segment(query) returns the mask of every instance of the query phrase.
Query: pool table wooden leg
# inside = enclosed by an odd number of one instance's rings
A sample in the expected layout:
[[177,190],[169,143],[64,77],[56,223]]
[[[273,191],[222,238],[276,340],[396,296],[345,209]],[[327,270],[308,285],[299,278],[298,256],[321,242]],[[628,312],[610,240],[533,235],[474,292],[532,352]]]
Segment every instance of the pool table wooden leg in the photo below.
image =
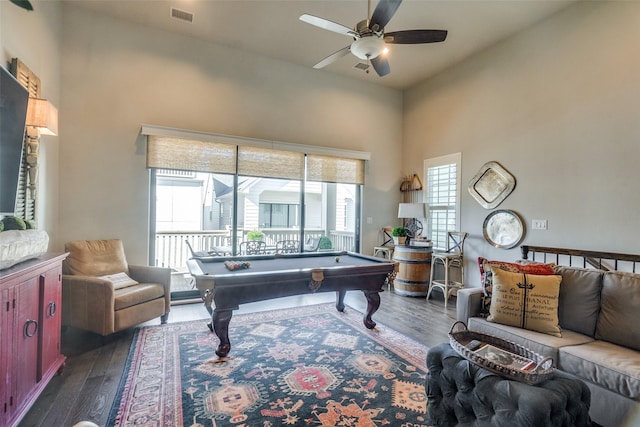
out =
[[212,317],[213,328],[220,342],[215,353],[220,357],[225,357],[230,351],[231,347],[228,332],[229,323],[232,317],[232,310],[221,310],[215,309]]
[[344,312],[345,307],[344,300],[346,293],[346,291],[336,291],[336,307],[337,311],[342,312]]
[[369,329],[373,329],[377,324],[372,320],[372,316],[378,309],[380,305],[380,297],[379,292],[375,291],[363,291],[368,303],[367,307],[367,311],[363,320],[365,326]]

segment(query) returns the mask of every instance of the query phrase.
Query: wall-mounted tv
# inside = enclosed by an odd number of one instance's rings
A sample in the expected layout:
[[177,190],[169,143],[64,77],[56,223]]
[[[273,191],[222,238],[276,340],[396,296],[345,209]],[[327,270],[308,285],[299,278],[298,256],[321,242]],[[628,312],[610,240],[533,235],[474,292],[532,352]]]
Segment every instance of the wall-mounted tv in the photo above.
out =
[[0,66],[0,214],[15,214],[16,200],[23,149],[28,98],[28,91],[4,68]]

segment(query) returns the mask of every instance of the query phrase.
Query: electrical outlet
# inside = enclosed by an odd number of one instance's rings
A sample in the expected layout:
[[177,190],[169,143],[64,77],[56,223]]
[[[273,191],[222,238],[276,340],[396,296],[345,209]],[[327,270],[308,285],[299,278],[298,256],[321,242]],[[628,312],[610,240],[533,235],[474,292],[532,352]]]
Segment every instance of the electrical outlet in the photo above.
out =
[[367,224],[372,224],[373,222],[373,218],[371,217],[367,217],[366,220]]
[[547,220],[537,219],[533,219],[532,222],[532,229],[537,230],[547,230]]

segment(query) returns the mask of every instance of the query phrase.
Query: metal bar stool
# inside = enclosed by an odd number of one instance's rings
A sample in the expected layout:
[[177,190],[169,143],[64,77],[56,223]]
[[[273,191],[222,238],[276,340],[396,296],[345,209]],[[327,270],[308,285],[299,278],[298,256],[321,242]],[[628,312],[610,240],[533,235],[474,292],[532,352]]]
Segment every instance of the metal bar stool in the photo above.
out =
[[[434,287],[442,290],[444,294],[445,308],[447,308],[448,298],[454,289],[459,289],[464,287],[464,271],[463,252],[464,242],[468,234],[465,232],[447,232],[447,250],[444,252],[436,252],[432,253],[431,263],[430,282],[426,299],[428,300]],[[444,272],[444,279],[434,279],[434,274],[435,268],[438,263],[442,264]],[[450,268],[458,268],[460,272],[460,281],[455,281],[450,279]]]

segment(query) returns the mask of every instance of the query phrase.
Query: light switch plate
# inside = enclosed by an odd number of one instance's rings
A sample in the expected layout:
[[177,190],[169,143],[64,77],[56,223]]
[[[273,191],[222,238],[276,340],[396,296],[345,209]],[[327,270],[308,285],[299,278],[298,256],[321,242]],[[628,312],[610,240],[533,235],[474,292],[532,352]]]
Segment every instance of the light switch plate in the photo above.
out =
[[533,219],[532,222],[532,229],[535,230],[547,230],[547,220],[545,219]]

